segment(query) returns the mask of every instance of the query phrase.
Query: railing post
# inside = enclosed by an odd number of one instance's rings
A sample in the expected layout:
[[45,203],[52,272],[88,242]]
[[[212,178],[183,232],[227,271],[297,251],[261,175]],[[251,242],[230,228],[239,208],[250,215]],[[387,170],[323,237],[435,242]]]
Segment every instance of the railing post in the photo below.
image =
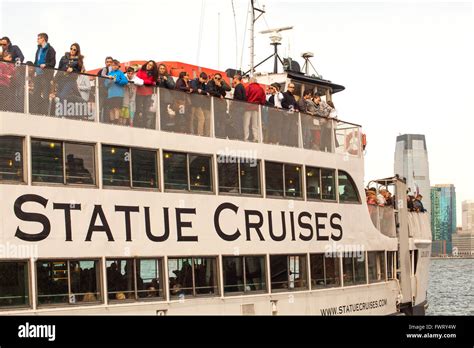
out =
[[337,120],[333,119],[331,121],[331,141],[332,153],[336,153],[336,134],[337,124]]
[[301,116],[301,112],[298,112],[298,146],[299,148],[303,148],[304,146],[303,137],[302,120]]
[[263,131],[262,114],[262,105],[259,104],[258,107],[258,121],[259,137],[258,141],[259,143],[263,143]]
[[28,82],[29,72],[29,66],[27,65],[25,65],[25,71],[24,98],[24,113],[28,115],[29,113],[29,86]]
[[96,118],[95,122],[100,122],[100,113],[101,111],[99,103],[100,98],[99,95],[100,92],[99,87],[99,76],[95,77],[95,95],[96,113]]
[[156,106],[156,121],[155,128],[156,130],[160,130],[161,128],[161,113],[160,106],[161,108],[160,97],[160,88],[158,87],[156,87],[156,98],[155,102],[157,103]]
[[210,97],[211,101],[210,110],[210,133],[209,133],[211,138],[214,138],[215,136],[215,119],[214,115],[215,115],[214,101],[214,97]]

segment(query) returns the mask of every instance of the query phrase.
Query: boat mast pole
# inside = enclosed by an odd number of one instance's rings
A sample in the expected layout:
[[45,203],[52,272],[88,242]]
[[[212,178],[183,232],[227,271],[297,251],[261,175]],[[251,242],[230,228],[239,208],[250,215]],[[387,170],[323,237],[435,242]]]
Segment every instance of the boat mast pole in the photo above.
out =
[[254,0],[250,0],[251,4],[251,9],[250,38],[250,77],[252,77],[254,72],[254,33],[255,19],[255,15]]

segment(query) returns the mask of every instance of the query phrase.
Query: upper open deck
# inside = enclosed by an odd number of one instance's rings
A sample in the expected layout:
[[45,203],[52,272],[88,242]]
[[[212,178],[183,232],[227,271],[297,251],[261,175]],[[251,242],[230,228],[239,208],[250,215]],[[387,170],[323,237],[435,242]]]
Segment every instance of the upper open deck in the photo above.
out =
[[[33,66],[18,65],[2,62],[0,66],[0,110],[4,111],[61,118],[71,120],[112,124],[124,127],[144,128],[153,130],[196,135],[208,138],[215,138],[244,141],[246,140],[258,143],[298,148],[314,151],[347,155],[354,160],[362,157],[361,135],[360,126],[339,120],[315,116],[293,111],[258,105],[225,98],[221,99],[204,95],[186,93],[176,90],[147,86],[137,86],[132,83],[128,83],[121,86],[124,91],[124,98],[116,105],[116,99],[110,98],[113,81],[108,79],[84,74],[67,73],[54,70],[39,70]],[[257,138],[252,138],[251,119],[255,114],[257,118]],[[118,116],[111,116],[110,112],[112,108],[120,109]]]

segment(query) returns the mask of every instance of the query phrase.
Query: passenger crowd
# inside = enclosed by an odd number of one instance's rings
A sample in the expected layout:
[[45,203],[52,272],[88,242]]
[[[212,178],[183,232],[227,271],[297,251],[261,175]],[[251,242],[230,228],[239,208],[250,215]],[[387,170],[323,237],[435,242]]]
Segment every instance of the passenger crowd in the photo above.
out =
[[[229,85],[219,72],[210,77],[204,72],[193,79],[183,70],[176,81],[171,77],[166,66],[151,60],[139,67],[128,67],[122,72],[120,61],[109,56],[105,60],[105,65],[96,75],[100,77],[99,96],[101,103],[100,117],[103,122],[149,128],[154,128],[156,103],[153,87],[160,87],[164,90],[160,95],[161,110],[167,110],[162,117],[163,126],[199,135],[208,135],[210,127],[209,108],[188,102],[190,97],[182,97],[181,104],[173,99],[167,90],[176,90],[192,94],[205,95],[223,99],[229,94],[235,100],[257,105],[247,105],[243,111],[242,119],[237,122],[232,116],[228,106],[217,103],[215,110],[224,116],[221,124],[216,125],[216,135],[228,136],[234,133],[236,137],[249,141],[259,141],[258,122],[258,105],[285,110],[289,113],[302,112],[309,115],[330,118],[338,117],[335,108],[331,101],[321,100],[321,96],[311,90],[305,90],[302,97],[296,92],[294,83],[289,83],[284,93],[280,84],[274,83],[265,91],[254,79],[250,79],[249,83],[245,88],[242,75],[234,75]],[[28,78],[31,112],[38,112],[42,114],[55,114],[54,109],[63,102],[88,103],[91,96],[91,84],[88,75],[78,75],[77,82],[67,77],[69,73],[85,73],[84,58],[79,43],[73,43],[68,51],[60,58],[57,69],[59,73],[53,74],[56,63],[56,51],[49,42],[47,33],[40,33],[37,37],[37,50],[33,61],[28,61]],[[0,64],[0,96],[4,99],[23,100],[24,89],[21,84],[15,88],[14,64]],[[2,37],[0,41],[2,48],[1,61],[23,63],[24,57],[20,48],[12,43],[8,37]],[[175,117],[184,112],[181,107],[183,102],[190,107],[186,119]],[[278,143],[278,134],[263,134],[271,142]],[[282,123],[272,128],[286,130]],[[298,127],[290,127],[287,132],[291,133]],[[304,134],[311,138],[313,134]],[[275,118],[276,123],[281,122]]]
[[[377,193],[377,190],[374,186],[365,190],[366,194],[366,200],[369,207],[372,206],[390,206],[395,207],[395,196],[392,196],[392,193],[383,186]],[[412,195],[409,189],[407,192],[407,207],[410,212],[427,212],[423,205],[422,200],[423,196],[420,194]]]

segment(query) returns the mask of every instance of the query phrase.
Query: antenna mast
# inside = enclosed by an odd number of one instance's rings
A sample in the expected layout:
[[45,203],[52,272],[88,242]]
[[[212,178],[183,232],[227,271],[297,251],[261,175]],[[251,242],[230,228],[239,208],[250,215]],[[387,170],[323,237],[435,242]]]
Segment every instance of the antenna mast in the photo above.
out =
[[[254,62],[254,48],[255,44],[254,41],[255,37],[254,33],[255,23],[265,12],[266,11],[256,8],[255,9],[254,0],[250,0],[251,6],[251,13],[250,34],[250,76],[253,76],[254,70],[255,69]],[[255,17],[255,12],[259,12],[259,16]]]

